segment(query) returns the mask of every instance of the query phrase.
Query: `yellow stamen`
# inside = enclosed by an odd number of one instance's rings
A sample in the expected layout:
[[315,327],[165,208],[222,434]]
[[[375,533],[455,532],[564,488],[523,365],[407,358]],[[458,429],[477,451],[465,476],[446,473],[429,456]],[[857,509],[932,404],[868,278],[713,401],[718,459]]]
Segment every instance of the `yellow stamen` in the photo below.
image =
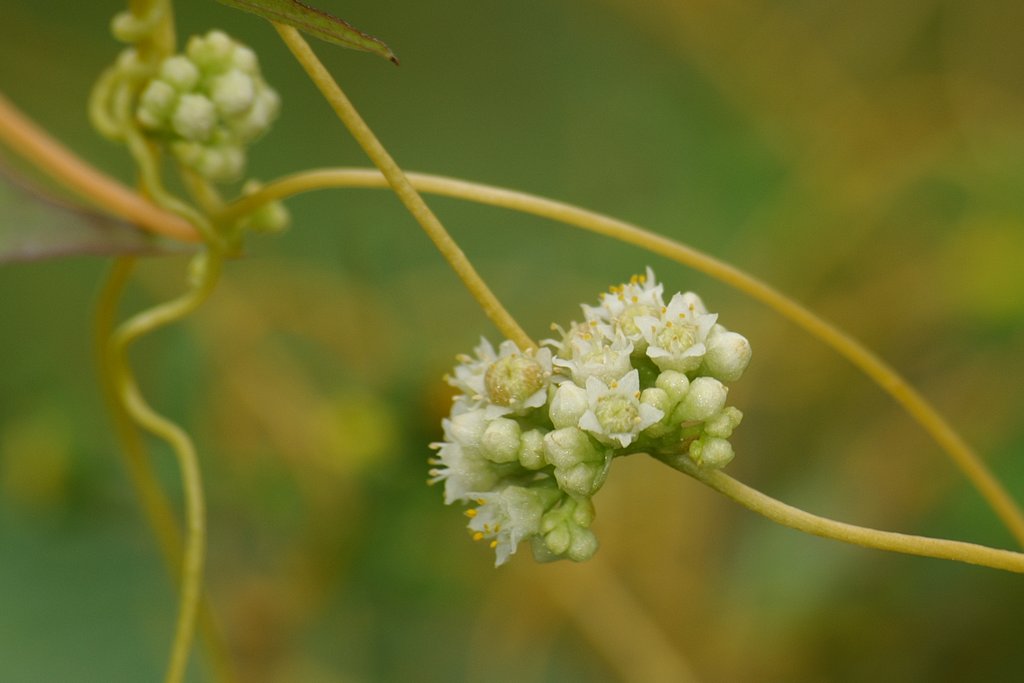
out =
[[467,517],[471,518],[471,519],[476,517],[478,513],[476,509],[467,509],[464,513]]
[[483,539],[485,535],[481,532],[477,532],[473,534],[472,539],[477,542]]

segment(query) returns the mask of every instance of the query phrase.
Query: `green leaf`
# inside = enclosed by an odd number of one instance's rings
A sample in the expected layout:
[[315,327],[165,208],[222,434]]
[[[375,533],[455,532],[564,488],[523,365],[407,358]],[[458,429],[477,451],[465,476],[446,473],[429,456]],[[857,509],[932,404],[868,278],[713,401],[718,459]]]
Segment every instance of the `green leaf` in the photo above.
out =
[[380,40],[359,30],[347,22],[323,11],[306,5],[296,0],[217,0],[222,4],[259,15],[269,20],[289,25],[319,39],[349,48],[370,52],[390,60],[397,65],[399,61],[390,48]]
[[150,254],[176,250],[151,239],[142,231],[126,222],[97,213],[53,196],[25,179],[4,164],[0,162],[0,265],[15,262],[27,262],[60,257],[82,255]]

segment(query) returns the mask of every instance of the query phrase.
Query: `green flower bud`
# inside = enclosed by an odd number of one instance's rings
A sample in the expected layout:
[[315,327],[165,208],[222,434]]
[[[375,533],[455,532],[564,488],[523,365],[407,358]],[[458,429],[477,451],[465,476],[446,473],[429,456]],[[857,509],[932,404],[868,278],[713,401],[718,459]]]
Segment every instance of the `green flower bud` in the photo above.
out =
[[180,92],[189,92],[196,88],[200,80],[200,72],[196,65],[184,55],[176,55],[164,59],[160,66],[158,78]]
[[238,179],[244,170],[245,164],[245,154],[241,147],[233,146],[205,147],[193,169],[205,178],[214,182],[229,182]]
[[706,469],[718,469],[728,464],[734,458],[734,452],[731,444],[727,440],[714,437],[707,437],[691,442],[689,449],[689,456],[697,466]]
[[729,438],[734,430],[740,423],[743,416],[740,410],[731,406],[727,406],[719,413],[711,417],[705,422],[704,429],[705,434],[714,437],[725,439]]
[[596,449],[587,434],[575,427],[567,427],[550,432],[544,436],[544,450],[547,461],[557,468],[570,468],[581,462],[591,462],[601,459],[601,455]]
[[486,458],[496,463],[505,463],[517,461],[521,444],[520,440],[521,430],[518,423],[513,420],[505,418],[498,418],[489,423],[484,430],[481,439],[481,447]]
[[581,562],[591,559],[598,549],[599,544],[595,534],[590,529],[578,527],[572,528],[572,541],[570,546],[566,553],[569,559],[575,562]]
[[521,439],[521,444],[518,456],[519,463],[525,468],[531,470],[539,470],[547,465],[544,453],[544,435],[540,430],[534,429],[523,433]]
[[550,401],[549,414],[553,424],[558,429],[577,426],[581,417],[588,408],[588,399],[586,390],[580,387],[571,381],[566,381],[559,385]]
[[720,325],[716,325],[709,336],[707,344],[707,351],[704,357],[704,365],[710,375],[724,382],[736,381],[740,378],[750,362],[752,351],[749,341],[740,334],[728,331]]
[[169,83],[161,80],[154,80],[149,83],[140,96],[139,106],[136,113],[138,121],[145,127],[151,129],[158,129],[167,125],[167,121],[175,107],[177,103],[178,93]]
[[256,94],[251,107],[240,116],[229,119],[228,124],[232,132],[243,142],[250,142],[263,135],[277,116],[280,108],[280,99],[275,91],[264,85]]
[[236,43],[231,54],[231,67],[250,75],[255,76],[259,74],[258,59],[254,51],[246,46]]
[[171,125],[175,133],[187,140],[203,142],[209,139],[217,122],[216,110],[213,103],[205,96],[193,93],[188,93],[181,96],[171,118]]
[[213,73],[227,70],[231,65],[235,44],[229,36],[219,30],[212,30],[205,36],[194,36],[187,42],[186,53],[189,59],[205,72]]
[[687,392],[689,388],[690,382],[685,374],[674,370],[668,370],[660,373],[655,382],[655,386],[665,391],[674,403],[680,401]]
[[210,97],[221,114],[227,117],[239,115],[247,111],[253,104],[255,100],[256,86],[252,77],[236,69],[232,69],[224,74],[213,79],[210,84]]
[[710,377],[698,377],[691,382],[689,390],[676,409],[673,415],[674,419],[680,422],[705,420],[721,410],[725,403],[727,391],[726,387],[718,380]]

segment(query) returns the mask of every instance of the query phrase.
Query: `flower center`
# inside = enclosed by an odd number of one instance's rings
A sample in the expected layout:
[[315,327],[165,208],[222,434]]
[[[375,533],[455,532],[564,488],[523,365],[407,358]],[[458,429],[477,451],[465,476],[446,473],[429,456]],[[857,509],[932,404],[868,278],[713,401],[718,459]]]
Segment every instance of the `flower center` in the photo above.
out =
[[637,405],[626,397],[621,395],[611,394],[598,399],[594,413],[598,421],[608,434],[620,434],[632,432],[640,419]]
[[524,402],[544,386],[544,371],[541,365],[535,361],[522,355],[513,355],[499,359],[489,367],[485,374],[485,385],[491,401],[497,405],[510,406]]
[[697,329],[695,325],[684,322],[668,323],[656,336],[655,340],[659,347],[674,355],[681,354],[694,345],[697,340]]
[[650,316],[658,314],[654,306],[638,303],[629,305],[623,310],[618,319],[618,326],[627,337],[632,338],[641,336],[641,332],[635,322],[635,318],[639,316]]

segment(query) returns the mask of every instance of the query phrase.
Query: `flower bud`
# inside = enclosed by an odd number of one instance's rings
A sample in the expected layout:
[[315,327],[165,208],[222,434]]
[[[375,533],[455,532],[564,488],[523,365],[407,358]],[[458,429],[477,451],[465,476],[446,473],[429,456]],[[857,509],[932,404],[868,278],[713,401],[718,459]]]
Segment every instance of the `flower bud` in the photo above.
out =
[[707,344],[707,351],[704,357],[704,364],[709,374],[725,382],[731,382],[739,379],[750,362],[752,351],[748,340],[738,333],[727,331],[720,326],[716,326],[709,337]]
[[271,124],[278,114],[280,107],[280,97],[276,92],[268,87],[263,87],[257,92],[250,108],[239,117],[231,118],[228,122],[233,133],[243,142],[250,142],[261,136],[269,129]]
[[681,422],[705,420],[721,410],[725,403],[727,391],[726,387],[718,380],[710,377],[698,377],[691,382],[689,390],[680,403],[673,414],[673,418]]
[[734,458],[734,452],[730,442],[724,439],[712,437],[707,437],[696,440],[690,444],[689,456],[698,467],[705,469],[718,469],[728,464]]
[[544,453],[544,435],[539,429],[533,429],[522,433],[520,449],[518,455],[519,463],[525,468],[529,470],[539,470],[547,465]]
[[559,429],[569,427],[575,427],[578,423],[580,418],[586,411],[588,407],[588,400],[586,390],[580,387],[571,381],[566,381],[558,386],[550,402],[549,415],[555,428]]
[[489,423],[482,433],[481,440],[481,447],[486,458],[496,463],[505,463],[517,461],[521,444],[520,440],[521,430],[518,423],[513,420],[505,418],[497,418]]
[[257,75],[259,72],[258,59],[254,51],[246,46],[240,44],[236,44],[231,54],[231,66],[234,68],[251,75]]
[[226,34],[221,31],[214,30],[203,36],[193,36],[188,42],[186,49],[187,57],[202,70],[208,72],[216,72],[223,71],[230,67],[233,55],[234,41]]
[[245,168],[245,152],[239,147],[231,145],[211,147],[205,148],[194,166],[195,171],[209,180],[216,182],[227,182],[237,179]]
[[254,104],[256,87],[252,77],[236,69],[232,69],[224,74],[213,79],[210,86],[210,96],[220,113],[224,116],[234,116],[244,113]]
[[196,65],[184,55],[176,55],[164,59],[160,66],[159,73],[159,79],[181,92],[188,92],[194,90],[200,81],[200,72]]
[[591,559],[596,552],[599,546],[596,536],[589,528],[576,527],[571,529],[571,535],[572,539],[571,544],[566,553],[567,557],[576,562],[585,561]]
[[660,373],[655,382],[655,386],[665,391],[673,402],[678,402],[688,392],[690,381],[684,373],[671,370],[667,370]]
[[547,461],[557,468],[569,468],[581,462],[589,462],[600,459],[601,457],[586,434],[576,427],[567,427],[550,432],[544,436],[544,450]]
[[149,83],[140,96],[139,106],[136,113],[138,121],[145,127],[151,129],[158,129],[166,125],[167,120],[177,103],[178,93],[169,83],[161,80],[154,80]]
[[186,140],[202,142],[208,140],[212,133],[217,121],[216,110],[213,103],[205,96],[193,93],[186,93],[181,96],[171,118],[171,124],[174,131]]
[[731,406],[727,406],[717,414],[711,417],[705,422],[704,429],[705,434],[714,437],[725,439],[729,438],[734,430],[740,423],[742,419],[742,412],[736,408]]

